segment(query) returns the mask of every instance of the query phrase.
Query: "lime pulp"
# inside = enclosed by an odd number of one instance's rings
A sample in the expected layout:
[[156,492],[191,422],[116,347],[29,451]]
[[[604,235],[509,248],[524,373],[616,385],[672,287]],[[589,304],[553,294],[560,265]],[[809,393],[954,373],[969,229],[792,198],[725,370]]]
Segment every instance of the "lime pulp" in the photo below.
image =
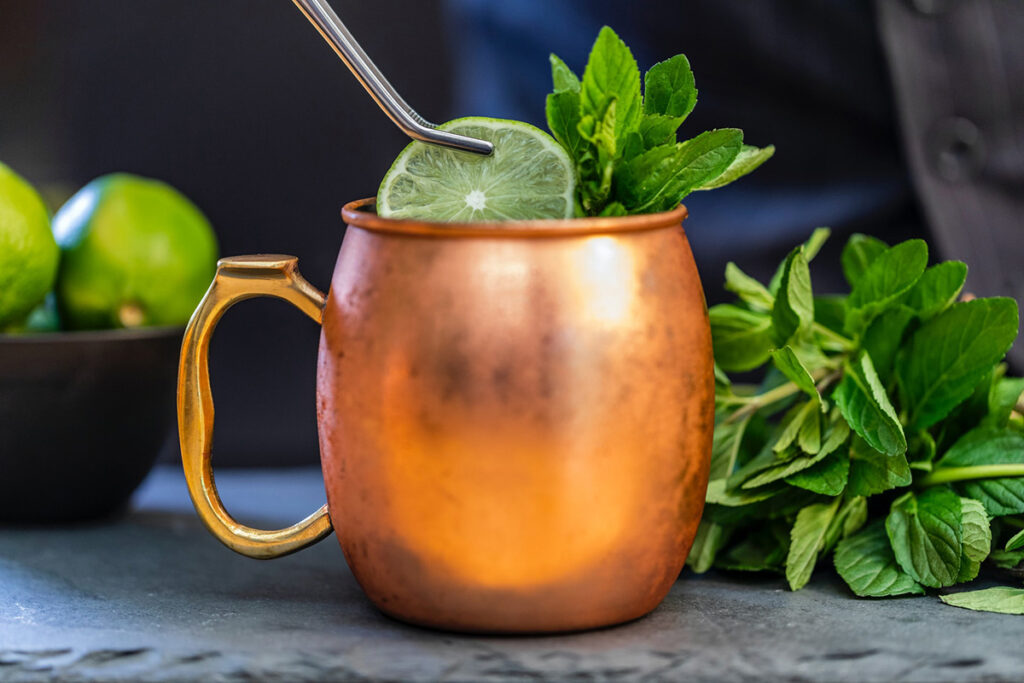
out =
[[382,181],[377,198],[377,211],[380,216],[447,222],[490,221],[565,218],[572,217],[575,182],[572,161],[559,143],[538,128],[521,122],[479,117],[469,117],[451,121],[440,127],[444,130],[492,142],[495,150],[487,156],[416,141],[408,145],[399,155]]

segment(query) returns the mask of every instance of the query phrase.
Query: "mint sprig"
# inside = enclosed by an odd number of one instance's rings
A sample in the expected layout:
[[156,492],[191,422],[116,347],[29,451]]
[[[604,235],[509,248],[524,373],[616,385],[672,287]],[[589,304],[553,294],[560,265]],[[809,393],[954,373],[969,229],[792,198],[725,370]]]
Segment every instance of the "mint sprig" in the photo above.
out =
[[640,72],[632,53],[611,28],[602,28],[593,47],[581,79],[554,53],[551,57],[553,92],[546,97],[546,116],[550,131],[572,158],[578,178],[576,197],[576,216],[613,216],[658,212],[675,208],[691,191],[717,189],[751,172],[773,155],[774,147],[757,148],[743,144],[743,131],[731,128],[709,131],[682,142],[676,142],[677,131],[696,104],[698,94],[688,59],[680,54],[652,66],[646,73],[642,95]]
[[[791,251],[767,285],[756,281],[731,262],[726,269],[726,285],[739,299],[709,309],[716,363],[716,424],[706,511],[687,564],[700,573],[709,569],[775,571],[784,575],[793,591],[802,588],[827,556],[855,595],[875,597],[925,593],[974,580],[984,562],[1019,572],[1024,562],[1024,379],[1005,377],[1004,356],[1018,333],[1018,309],[1013,299],[961,297],[967,268],[956,260],[928,266],[927,245],[916,239],[893,246],[864,235],[852,235],[842,253],[842,268],[852,291],[844,295],[814,296],[809,267],[829,232],[818,228],[807,242]],[[1018,614],[1024,612],[1024,587],[942,594],[943,602],[961,607]],[[726,373],[749,371],[767,368],[761,385],[735,384]]]

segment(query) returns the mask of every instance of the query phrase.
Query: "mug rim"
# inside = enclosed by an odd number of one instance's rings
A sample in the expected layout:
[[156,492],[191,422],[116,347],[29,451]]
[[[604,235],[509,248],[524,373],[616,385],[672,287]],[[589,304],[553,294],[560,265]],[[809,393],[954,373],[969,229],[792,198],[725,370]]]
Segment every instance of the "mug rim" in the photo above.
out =
[[590,217],[563,219],[548,219],[464,222],[435,222],[412,219],[397,219],[378,216],[375,211],[376,197],[370,197],[345,203],[341,212],[346,225],[376,232],[435,237],[557,237],[646,231],[665,228],[679,227],[688,215],[687,207],[682,204],[669,211],[656,213],[614,217]]

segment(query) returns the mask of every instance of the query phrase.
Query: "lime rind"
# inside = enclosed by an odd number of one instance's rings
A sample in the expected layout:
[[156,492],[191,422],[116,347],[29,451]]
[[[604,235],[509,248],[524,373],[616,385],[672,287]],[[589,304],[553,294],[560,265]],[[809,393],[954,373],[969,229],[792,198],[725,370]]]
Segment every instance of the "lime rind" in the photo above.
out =
[[27,181],[6,165],[0,163],[0,331],[11,325],[19,325],[35,306],[41,302],[52,287],[57,273],[59,252],[51,232],[49,213],[40,195]]
[[575,182],[573,165],[568,155],[558,142],[536,127],[521,122],[479,117],[468,117],[451,121],[440,127],[444,130],[490,141],[494,144],[494,152],[489,157],[416,141],[410,144],[401,152],[382,181],[377,198],[377,211],[380,216],[449,222],[523,220],[572,217]]

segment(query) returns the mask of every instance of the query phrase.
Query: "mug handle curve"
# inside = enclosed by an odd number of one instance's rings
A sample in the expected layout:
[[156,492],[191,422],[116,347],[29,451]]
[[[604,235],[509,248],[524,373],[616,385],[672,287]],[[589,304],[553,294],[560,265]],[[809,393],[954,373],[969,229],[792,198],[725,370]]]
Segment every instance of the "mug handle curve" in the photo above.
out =
[[214,280],[192,317],[185,332],[180,357],[177,396],[178,425],[183,467],[191,499],[203,523],[222,543],[238,553],[257,559],[269,559],[286,555],[318,542],[331,533],[332,527],[326,505],[293,526],[271,531],[253,528],[235,521],[224,507],[215,485],[211,457],[214,411],[208,365],[209,344],[216,325],[227,310],[242,300],[263,296],[275,297],[290,302],[320,325],[325,301],[324,295],[300,275],[296,257],[283,255],[252,255],[219,259]]

